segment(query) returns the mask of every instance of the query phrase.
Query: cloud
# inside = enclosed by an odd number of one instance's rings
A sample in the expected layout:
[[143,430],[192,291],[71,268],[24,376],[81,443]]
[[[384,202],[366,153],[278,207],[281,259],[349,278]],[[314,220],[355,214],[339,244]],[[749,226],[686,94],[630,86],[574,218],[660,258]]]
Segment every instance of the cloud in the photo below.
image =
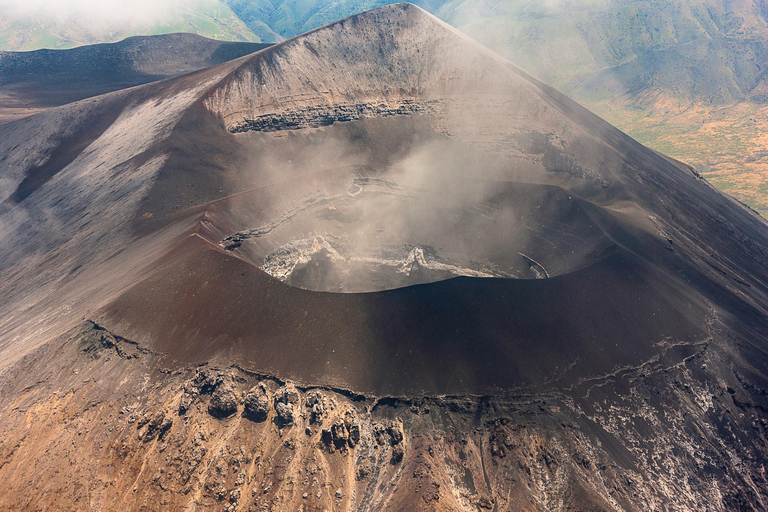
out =
[[68,21],[76,21],[81,25],[99,24],[116,25],[120,26],[129,25],[147,26],[159,23],[171,22],[178,18],[180,12],[190,3],[213,2],[215,0],[197,0],[193,2],[186,2],[182,0],[132,0],[128,3],[124,0],[0,0],[0,11],[13,18],[24,17],[33,17],[39,20],[48,20],[57,22]]

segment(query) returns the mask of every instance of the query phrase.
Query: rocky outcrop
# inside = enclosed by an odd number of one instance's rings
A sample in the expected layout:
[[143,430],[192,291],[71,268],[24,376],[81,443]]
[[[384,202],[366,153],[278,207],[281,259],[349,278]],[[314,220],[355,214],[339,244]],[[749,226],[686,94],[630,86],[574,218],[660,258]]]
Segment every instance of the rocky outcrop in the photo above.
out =
[[229,128],[230,132],[239,133],[250,131],[260,131],[267,132],[321,127],[331,125],[337,122],[346,122],[369,118],[424,114],[435,114],[440,108],[440,102],[436,100],[423,101],[404,99],[397,103],[391,104],[382,103],[378,104],[363,103],[355,104],[340,104],[328,106],[314,106],[299,110],[290,110],[272,114],[265,114],[252,119],[245,119],[241,123]]
[[274,403],[276,414],[276,422],[282,427],[290,426],[294,424],[296,411],[295,407],[299,405],[301,399],[298,391],[291,383],[280,388],[274,395]]
[[277,402],[275,405],[275,409],[277,417],[276,419],[279,425],[284,426],[289,426],[293,425],[294,421],[294,408],[291,404],[282,402]]
[[307,393],[305,402],[305,406],[309,409],[310,417],[310,424],[322,425],[326,407],[326,398],[320,391],[314,390]]
[[90,354],[93,358],[98,358],[105,354],[113,353],[119,357],[126,359],[132,359],[140,357],[143,351],[139,348],[137,344],[119,336],[114,335],[99,325],[92,321],[88,321],[83,332],[79,337],[78,342],[83,352]]
[[339,420],[331,426],[331,437],[332,441],[337,449],[339,449],[346,445],[349,439],[349,435],[346,426],[342,420]]
[[212,393],[208,408],[208,412],[213,416],[219,418],[225,418],[234,415],[238,409],[238,398],[233,388],[227,384],[221,384],[216,387]]
[[[234,368],[203,366],[164,370],[160,355],[144,351],[141,358],[93,357],[78,340],[92,326],[29,354],[1,376],[0,417],[0,475],[8,491],[0,496],[0,510],[16,510],[34,496],[43,509],[84,509],[96,498],[109,510],[133,509],[260,510],[412,510],[417,505],[424,509],[463,512],[519,509],[688,510],[706,506],[714,510],[758,510],[767,484],[758,463],[767,455],[765,444],[751,444],[746,458],[736,461],[729,456],[736,445],[709,434],[717,418],[746,416],[736,431],[741,441],[767,437],[768,422],[762,415],[765,388],[741,372],[712,372],[723,363],[710,351],[677,366],[654,371],[648,367],[617,377],[621,387],[608,380],[573,392],[508,396],[445,396],[411,399],[362,396],[324,387],[306,388],[268,376]],[[717,491],[697,478],[694,467],[710,468]],[[172,410],[185,396],[190,402],[182,418]],[[310,411],[323,403],[322,427]],[[696,382],[693,371],[708,376],[706,388]],[[41,453],[33,467],[25,463],[29,453]],[[240,409],[247,420],[232,417]],[[594,399],[584,401],[588,389]]]
[[328,428],[323,429],[321,435],[321,440],[325,447],[332,453],[336,450],[341,450],[346,452],[348,448],[355,448],[361,440],[361,431],[356,414],[351,410],[346,410],[346,412],[342,415]]
[[[166,416],[164,412],[161,411],[151,416],[146,414],[141,420],[137,422],[137,428],[140,429],[139,435],[139,439],[145,442],[151,441],[157,437],[162,438],[170,429],[173,423],[172,417]],[[147,427],[142,429],[145,425]]]
[[[765,341],[768,332],[767,235],[765,221],[697,179],[685,167],[641,146],[563,97],[414,7],[401,4],[335,24],[231,65],[63,107],[1,128],[2,189],[13,196],[1,213],[0,346],[0,510],[358,510],[764,510],[768,504]],[[294,240],[321,240],[360,246],[407,248],[406,267],[385,265],[375,258],[335,268],[325,246],[282,283],[259,269],[264,257]],[[426,98],[443,100],[446,112],[336,122],[335,105],[386,105],[387,109]],[[286,113],[291,125],[335,124],[288,133],[229,133],[242,120]],[[239,416],[249,391],[263,384],[268,401],[267,421],[255,422]],[[547,133],[565,158],[540,152],[535,139],[526,154],[513,137],[519,131]],[[486,269],[492,263],[493,275],[522,278],[435,278],[434,268]],[[54,337],[91,315],[99,322],[59,339]],[[146,344],[137,357],[122,357],[119,351],[135,346],[119,336]],[[606,188],[583,171],[596,171]]]
[[269,399],[265,385],[261,384],[253,387],[247,392],[244,403],[244,416],[253,421],[258,422],[262,422],[266,420],[269,412]]
[[360,429],[356,415],[349,409],[344,416],[344,426],[348,434],[347,442],[352,449],[360,442],[360,435],[361,437]]
[[390,461],[393,465],[401,462],[405,454],[404,439],[404,433],[402,423],[393,421],[386,424],[379,424],[374,427],[374,432],[376,443],[381,447],[391,446],[391,456]]

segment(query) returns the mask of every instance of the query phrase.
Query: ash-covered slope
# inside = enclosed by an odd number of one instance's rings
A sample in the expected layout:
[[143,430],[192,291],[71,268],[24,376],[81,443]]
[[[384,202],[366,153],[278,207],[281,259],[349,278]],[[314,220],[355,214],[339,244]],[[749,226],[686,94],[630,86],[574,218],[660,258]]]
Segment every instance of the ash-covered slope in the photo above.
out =
[[[92,357],[95,349],[67,352],[63,370],[49,352],[93,335],[81,319],[94,319],[107,355],[90,373],[124,372],[115,402],[145,413],[137,435],[115,418],[116,438],[100,430],[129,474],[164,449],[185,457],[196,429],[226,433],[248,419],[229,416],[244,406],[245,382],[270,381],[320,387],[375,423],[413,409],[416,418],[404,419],[409,453],[392,432],[367,447],[387,445],[393,463],[418,464],[390,475],[389,456],[350,447],[353,459],[328,454],[329,435],[349,435],[352,424],[322,434],[308,412],[290,421],[297,463],[268,464],[280,483],[260,487],[278,509],[297,506],[316,484],[298,476],[324,466],[318,508],[334,482],[347,482],[335,506],[360,510],[381,508],[466,510],[515,508],[682,509],[706,502],[712,509],[761,508],[765,500],[766,365],[768,228],[756,214],[712,188],[689,167],[646,149],[568,99],[419,9],[404,3],[361,14],[245,57],[191,75],[84,100],[0,127],[0,295],[0,360],[8,368],[5,389],[24,396],[4,402],[8,439],[21,439],[30,427],[13,412],[39,402],[63,372],[84,368],[78,357]],[[210,481],[213,462],[198,457],[182,486],[162,473],[147,483],[144,505],[162,494],[171,506],[209,505],[225,498]],[[258,462],[248,455],[243,480],[222,477],[220,485],[233,486],[229,506],[245,510],[265,503],[241,498]],[[272,387],[275,425],[258,434],[272,443],[286,425],[287,404],[314,406],[307,394],[285,402]],[[207,384],[182,384],[200,364],[239,369]],[[79,399],[53,407],[73,416],[95,391],[66,381]],[[535,411],[543,415],[524,437],[537,448],[521,453],[515,428]],[[38,364],[47,386],[19,387],[17,375]],[[434,491],[409,499],[410,476],[419,473]],[[25,452],[7,449],[8,471],[21,470]],[[346,474],[352,461],[373,464],[366,475]],[[191,400],[199,414],[167,421]],[[401,490],[381,491],[379,483],[391,478],[404,482]],[[135,359],[120,353],[122,342],[142,347]],[[29,479],[57,470],[57,458]],[[117,444],[142,455],[121,459]],[[455,394],[450,400],[416,397]]]
[[116,43],[89,45],[67,50],[41,50],[25,52],[0,52],[0,122],[32,113],[37,109],[60,105],[109,92],[187,73],[219,64],[263,49],[270,44],[239,42],[222,42],[191,34],[178,33],[166,35],[131,37]]
[[[711,334],[707,323],[719,308],[735,315],[764,308],[764,223],[751,212],[711,188],[688,169],[646,149],[418,8],[399,4],[345,20],[250,56],[182,78],[79,102],[8,126],[3,177],[3,257],[9,308],[24,303],[16,297],[51,289],[54,302],[115,264],[128,281],[106,285],[88,297],[83,313],[190,364],[222,354],[302,381],[332,381],[362,391],[382,393],[477,392],[608,374],[615,366],[638,365],[661,354],[661,346],[703,343]],[[398,299],[383,308],[379,292],[415,284],[412,306]],[[337,363],[298,357],[300,349],[343,354]],[[236,266],[259,283],[239,288],[231,274]],[[448,285],[428,284],[459,276],[478,279],[450,282],[456,293],[433,292]],[[589,350],[608,352],[571,367],[574,356]],[[370,372],[384,354],[391,356],[381,378]],[[406,380],[396,370],[412,364],[421,369]],[[533,312],[556,308],[556,323]],[[296,344],[289,359],[268,356],[285,352],[286,343]],[[302,328],[296,314],[319,316]],[[519,307],[532,292],[539,298]],[[579,307],[557,307],[570,299]],[[191,250],[205,255],[188,260]]]

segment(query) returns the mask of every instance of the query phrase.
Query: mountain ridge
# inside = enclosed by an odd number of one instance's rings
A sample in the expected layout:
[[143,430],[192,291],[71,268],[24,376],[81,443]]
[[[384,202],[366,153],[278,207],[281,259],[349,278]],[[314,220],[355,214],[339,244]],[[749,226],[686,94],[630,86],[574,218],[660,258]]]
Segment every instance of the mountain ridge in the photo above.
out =
[[764,220],[713,188],[689,167],[649,150],[573,102],[414,7],[392,6],[351,18],[291,41],[200,71],[71,103],[0,127],[0,267],[0,430],[0,475],[13,491],[0,498],[2,506],[79,509],[86,503],[137,508],[377,510],[580,509],[616,510],[761,509],[766,497],[767,418],[768,232]]
[[82,99],[171,77],[210,67],[270,46],[259,43],[235,43],[221,42],[190,34],[170,34],[157,36],[135,36],[116,43],[107,43],[68,50],[41,50],[30,52],[0,52],[0,121],[5,121]]
[[[768,211],[763,177],[766,166],[764,141],[757,134],[764,107],[765,86],[762,73],[768,54],[764,36],[768,27],[764,6],[757,0],[738,2],[639,2],[632,0],[581,3],[540,3],[523,0],[502,3],[471,0],[448,2],[430,0],[415,2],[500,53],[545,82],[565,92],[645,144],[696,167],[722,189],[761,212]],[[228,7],[264,41],[279,41],[368,8],[390,3],[378,0],[364,3],[344,1],[326,2],[288,0],[255,5],[248,1],[228,0]],[[738,150],[722,142],[736,138]]]
[[[205,79],[210,85],[203,89],[195,88],[201,92],[189,97],[190,106],[202,101],[208,111],[215,116],[221,116],[227,124],[227,110],[220,110],[224,108],[240,114],[249,110],[249,98],[258,98],[259,104],[267,106],[265,112],[274,115],[273,106],[284,106],[285,102],[280,95],[276,95],[273,100],[263,94],[243,92],[248,90],[248,84],[261,81],[259,68],[254,66],[266,65],[268,70],[281,68],[280,59],[287,59],[287,62],[300,63],[304,70],[297,77],[295,83],[281,78],[279,87],[284,88],[285,97],[295,98],[301,96],[300,89],[306,87],[307,79],[312,84],[313,96],[305,96],[302,102],[292,104],[290,108],[302,108],[302,105],[325,101],[322,91],[326,88],[320,81],[320,76],[308,74],[312,67],[308,67],[312,59],[317,59],[317,55],[309,48],[318,38],[318,34],[324,38],[331,37],[339,41],[344,40],[335,35],[340,31],[344,33],[349,25],[355,32],[368,30],[366,23],[372,22],[371,27],[381,27],[382,21],[378,18],[387,19],[394,15],[396,19],[395,24],[400,23],[400,17],[416,24],[406,29],[422,31],[426,30],[424,23],[431,24],[433,19],[414,7],[396,6],[379,10],[362,18],[353,18],[344,23],[332,25],[310,34],[303,40],[288,42],[252,56],[243,57],[238,61],[234,61],[224,64],[219,67],[204,71],[177,81],[179,85],[193,80],[198,82],[204,77],[210,77]],[[465,67],[464,72],[471,80],[482,80],[484,86],[490,96],[483,94],[483,102],[502,91],[512,91],[519,98],[528,98],[520,102],[520,111],[512,116],[528,119],[536,118],[540,122],[548,122],[550,127],[559,126],[559,131],[554,132],[554,136],[565,138],[581,137],[580,133],[584,130],[582,117],[585,115],[579,108],[567,101],[563,104],[556,101],[551,103],[551,99],[543,100],[547,95],[540,85],[528,81],[513,68],[508,72],[513,74],[498,75],[495,82],[489,80],[489,75],[481,71],[482,66],[487,66],[488,62],[499,63],[495,59],[485,60],[485,55],[479,60],[475,57],[474,48],[465,56],[454,49],[450,52],[458,64]],[[628,176],[606,167],[602,171],[596,185],[593,178],[585,179],[581,176],[576,185],[570,184],[569,189],[573,190],[574,186],[589,194],[590,200],[597,203],[606,202],[610,204],[615,200],[611,197],[620,197],[625,194],[624,190],[630,183]],[[153,208],[154,196],[150,191],[149,196],[143,200],[145,210],[143,215],[150,220],[142,221],[147,225],[154,225],[154,229],[161,227],[171,219],[172,210],[166,210]],[[587,123],[597,123],[589,126],[588,130],[597,129],[601,137],[607,135],[618,136],[616,140],[606,139],[617,148],[621,148],[626,152],[627,142],[626,138],[594,118],[586,116]],[[358,79],[355,83],[354,90],[356,101],[371,101],[375,104],[381,101],[394,101],[397,105],[401,98],[401,92],[391,96],[369,96],[365,84]],[[570,174],[562,174],[550,171],[548,175],[539,175],[528,170],[527,179],[530,183],[557,184],[562,187],[559,182],[563,175],[568,182],[574,181]],[[444,88],[441,76],[449,76],[452,72],[448,66],[447,75],[437,74],[435,78],[424,77],[424,81],[415,89],[416,95],[407,97],[419,98],[419,94],[429,95],[430,88]],[[533,259],[550,268],[550,274],[553,268],[567,268],[574,265],[578,267],[577,258],[571,262],[549,256],[532,254]],[[367,67],[374,64],[351,54],[349,58],[357,62],[364,62],[366,67],[354,71],[350,76],[369,76],[373,79],[370,91],[376,91],[378,80],[375,75],[368,75]],[[248,205],[248,194],[238,196],[218,204],[217,208],[231,208],[240,209]],[[178,176],[183,176],[190,172],[188,168],[180,167],[176,170],[172,170],[167,164],[159,176],[161,181],[167,179],[172,181],[181,178],[173,177],[180,172],[186,173]],[[577,154],[560,158],[564,163],[574,167],[575,172],[586,173],[582,164],[568,163],[574,159],[585,159],[587,154]],[[462,115],[452,111],[450,116],[442,120],[439,124],[447,128],[449,133],[455,129],[451,117],[463,118],[466,114],[461,109]],[[596,234],[594,250],[602,251],[607,250],[605,244],[614,242],[614,234],[604,239]],[[229,221],[222,222],[210,219],[205,225],[210,225],[209,230],[213,227],[216,233],[229,229]],[[178,86],[172,83],[147,86],[143,94],[152,94],[151,90],[174,89]],[[236,249],[236,254],[240,257],[259,265],[259,259],[253,260],[255,255],[241,249]],[[464,94],[464,86],[461,86],[452,93],[450,88],[442,90],[448,100],[441,100],[450,105],[451,94]],[[337,86],[333,86],[336,95],[343,99],[352,97],[353,91],[347,91]],[[451,35],[444,41],[456,41],[457,46],[463,44],[464,36],[453,39],[457,35],[452,29],[445,33]],[[542,115],[549,108],[566,108],[570,105],[574,109],[573,113],[565,115],[559,111],[552,111]],[[637,201],[641,200],[647,204],[652,204],[656,202],[651,195],[646,197],[636,195],[633,200]],[[219,241],[225,237],[226,231],[221,235],[215,235],[210,241],[214,249]],[[171,198],[186,189],[176,186],[173,191],[162,193],[169,194]],[[409,112],[404,115],[396,115],[392,118],[406,121],[413,116]],[[268,80],[259,86],[268,91],[273,90],[273,86]],[[698,183],[696,177],[688,171],[686,179],[691,183]],[[194,202],[201,201],[201,205],[205,204],[205,199],[195,200],[196,192],[190,196],[185,192],[188,198]],[[508,81],[511,76],[516,77],[513,88],[508,90]],[[471,63],[478,66],[475,76],[471,67],[466,67],[466,63]],[[408,90],[413,87],[406,82],[400,86],[401,90]],[[445,30],[445,25],[441,23],[433,25],[441,30]],[[664,164],[665,160],[659,159],[654,161],[654,165]],[[229,82],[239,74],[243,75],[235,82]],[[238,104],[241,99],[245,99],[245,106]],[[473,110],[477,107],[471,102],[469,108]],[[130,337],[141,338],[138,334],[133,333]],[[213,102],[203,100],[213,98],[217,100]],[[670,167],[668,172],[679,172]],[[592,256],[588,256],[584,261],[591,261]],[[494,265],[506,264],[499,260]],[[445,45],[450,43],[440,41],[440,45]],[[398,44],[394,38],[391,44]],[[595,214],[588,214],[593,220]],[[434,33],[429,39],[435,40]],[[500,130],[504,130],[505,125],[501,125]],[[529,253],[528,249],[519,251]],[[353,48],[358,45],[349,43]],[[174,116],[183,116],[181,112]],[[588,248],[584,254],[590,254]],[[425,92],[419,93],[420,87]],[[331,107],[337,103],[330,102]],[[321,71],[322,65],[316,68]],[[281,77],[286,74],[279,72]],[[32,189],[31,196],[36,192]],[[170,205],[177,201],[171,200]],[[622,238],[629,235],[621,234]],[[359,120],[365,121],[365,116]],[[167,196],[163,201],[169,201]],[[660,243],[659,250],[663,251]],[[660,175],[654,179],[661,179]],[[289,67],[296,68],[295,64]],[[394,85],[398,82],[389,82]],[[465,124],[462,129],[468,128]],[[381,69],[377,64],[376,69]],[[643,151],[638,145],[638,150]]]

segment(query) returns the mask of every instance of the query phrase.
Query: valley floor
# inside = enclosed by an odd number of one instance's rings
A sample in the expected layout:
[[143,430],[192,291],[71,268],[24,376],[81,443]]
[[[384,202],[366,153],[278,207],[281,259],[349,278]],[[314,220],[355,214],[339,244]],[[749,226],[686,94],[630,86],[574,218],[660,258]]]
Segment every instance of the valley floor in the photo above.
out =
[[768,105],[749,102],[743,102],[721,107],[716,107],[700,104],[684,104],[668,98],[660,98],[652,108],[640,108],[628,106],[617,101],[587,102],[585,106],[648,147],[677,159],[694,167],[716,187],[755,209],[764,216],[768,216]]

